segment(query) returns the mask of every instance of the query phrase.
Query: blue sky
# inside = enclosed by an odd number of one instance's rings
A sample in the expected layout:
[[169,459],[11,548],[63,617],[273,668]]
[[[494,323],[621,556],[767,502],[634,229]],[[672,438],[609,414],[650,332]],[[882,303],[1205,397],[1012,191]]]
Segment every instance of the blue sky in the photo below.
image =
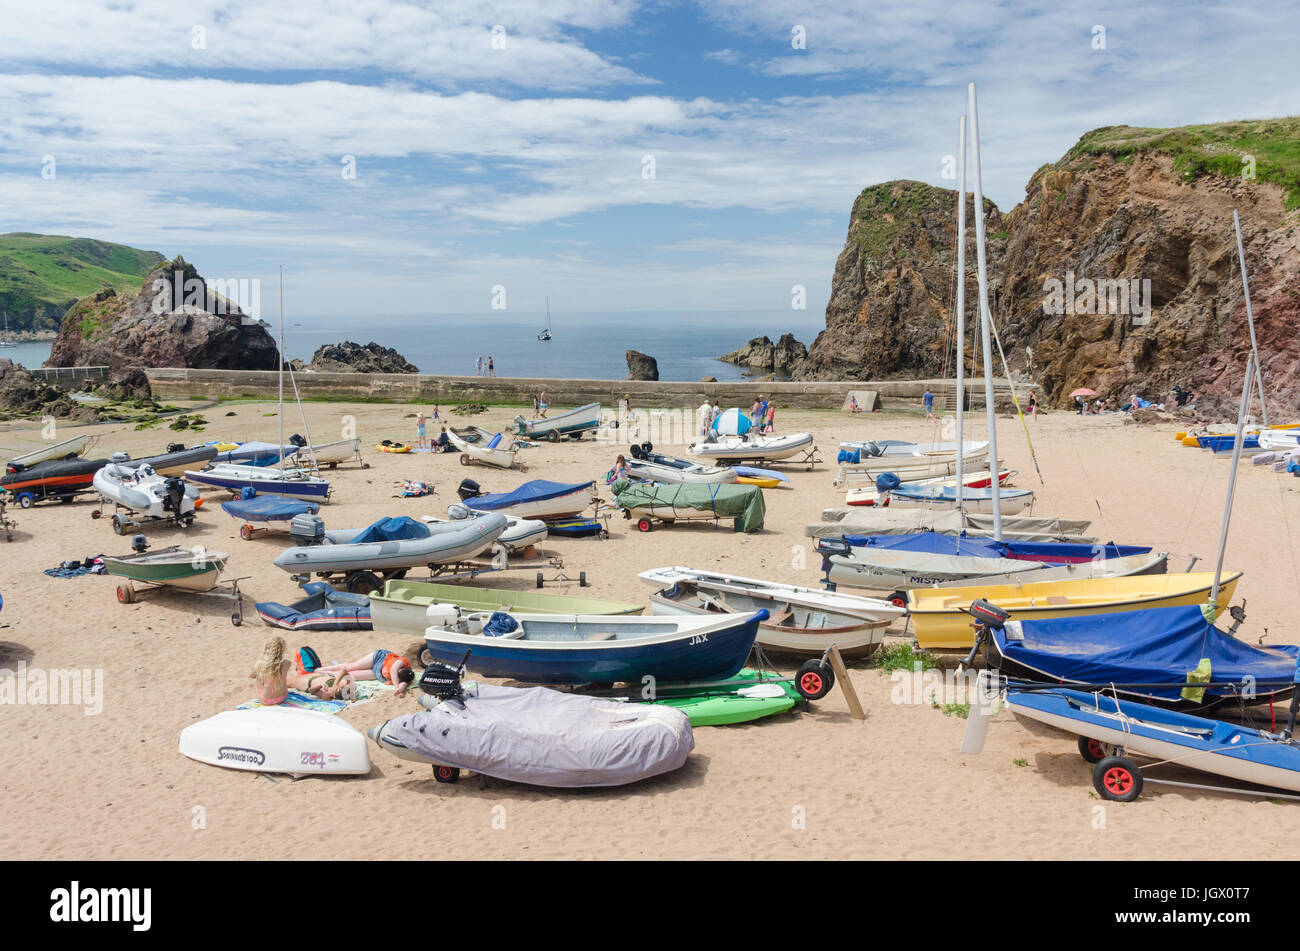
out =
[[[305,3],[46,0],[40,4],[0,1],[0,229],[88,235],[186,256],[208,277],[273,279],[283,264],[289,313],[330,316],[490,312],[494,287],[504,287],[509,310],[597,311],[789,309],[793,284],[805,285],[809,310],[823,310],[854,197],[865,185],[903,177],[940,184],[970,80],[979,83],[986,194],[1006,211],[1022,198],[1027,177],[1093,127],[1116,124],[1159,126],[1293,114],[1300,75],[1294,3],[968,3],[939,0],[786,3],[775,0],[576,0],[418,3],[342,0]],[[355,178],[342,175],[347,155],[355,158]],[[791,45],[796,27],[807,37],[804,50]]]

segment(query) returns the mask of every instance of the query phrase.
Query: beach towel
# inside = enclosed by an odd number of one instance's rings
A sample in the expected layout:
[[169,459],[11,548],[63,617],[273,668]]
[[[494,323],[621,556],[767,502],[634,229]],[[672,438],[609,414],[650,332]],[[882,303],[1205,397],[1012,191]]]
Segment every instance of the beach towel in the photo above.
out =
[[[285,699],[278,705],[314,711],[334,715],[351,705],[356,705],[374,700],[379,693],[386,690],[390,692],[394,689],[392,685],[384,684],[374,681],[357,682],[357,697],[351,703],[339,700],[326,700],[294,691],[289,691]],[[255,699],[240,704],[236,709],[242,710],[268,706],[259,700]]]

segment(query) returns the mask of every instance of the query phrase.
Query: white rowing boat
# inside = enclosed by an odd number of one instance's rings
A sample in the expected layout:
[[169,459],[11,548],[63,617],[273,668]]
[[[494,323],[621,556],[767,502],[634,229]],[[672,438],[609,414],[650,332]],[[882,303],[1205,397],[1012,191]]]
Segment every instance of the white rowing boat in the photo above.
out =
[[[449,441],[461,452],[460,461],[463,466],[475,463],[506,469],[514,467],[515,463],[516,449],[505,448],[490,441],[481,445],[468,442],[453,431],[448,431]],[[498,433],[492,439],[498,441],[502,441],[502,435]]]

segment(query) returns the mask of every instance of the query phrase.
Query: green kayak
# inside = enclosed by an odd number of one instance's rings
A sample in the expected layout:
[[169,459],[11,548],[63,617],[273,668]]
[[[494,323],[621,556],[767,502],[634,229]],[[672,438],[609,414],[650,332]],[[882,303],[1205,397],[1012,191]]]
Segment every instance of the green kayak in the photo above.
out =
[[[754,689],[745,687],[717,688],[692,696],[662,699],[656,703],[677,707],[687,714],[692,727],[740,723],[788,712],[802,699],[791,682],[767,682],[766,692],[781,691],[777,696],[747,696],[739,691]],[[744,668],[736,675],[735,680],[753,680],[758,685],[760,674],[754,669]]]

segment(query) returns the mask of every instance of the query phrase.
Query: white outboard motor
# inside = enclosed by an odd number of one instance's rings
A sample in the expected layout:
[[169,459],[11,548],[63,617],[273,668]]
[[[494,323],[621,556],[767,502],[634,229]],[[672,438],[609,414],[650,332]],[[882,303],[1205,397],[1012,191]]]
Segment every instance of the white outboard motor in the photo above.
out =
[[459,606],[454,604],[432,603],[426,609],[426,627],[430,627],[448,631],[456,631],[460,625],[461,613]]
[[318,515],[308,514],[300,514],[293,517],[290,522],[290,537],[297,543],[301,545],[313,545],[322,543],[325,532],[324,520]]
[[473,517],[475,513],[465,505],[458,503],[454,503],[449,505],[447,510],[449,518],[453,520],[461,520]]
[[130,457],[129,453],[119,451],[111,454],[110,458],[110,462],[117,465],[121,465],[129,462],[131,457]]

